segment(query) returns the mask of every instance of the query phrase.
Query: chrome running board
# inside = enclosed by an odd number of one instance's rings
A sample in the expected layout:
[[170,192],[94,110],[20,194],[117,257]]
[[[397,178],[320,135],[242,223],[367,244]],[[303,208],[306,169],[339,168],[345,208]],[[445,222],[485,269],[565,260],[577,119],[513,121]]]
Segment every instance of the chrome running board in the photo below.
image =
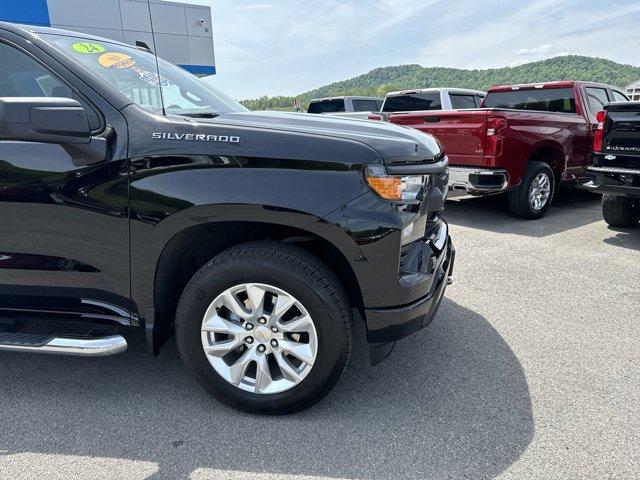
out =
[[103,337],[61,337],[22,333],[0,333],[0,351],[6,351],[49,354],[86,357],[98,357],[114,355],[126,351],[128,342],[120,335],[114,335]]

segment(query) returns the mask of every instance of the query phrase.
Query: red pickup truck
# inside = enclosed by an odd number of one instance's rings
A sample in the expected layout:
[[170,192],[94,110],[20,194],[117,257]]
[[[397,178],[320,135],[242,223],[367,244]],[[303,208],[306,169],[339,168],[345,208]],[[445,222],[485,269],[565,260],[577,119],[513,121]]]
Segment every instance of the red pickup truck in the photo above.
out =
[[596,114],[609,102],[629,100],[618,88],[596,83],[563,81],[548,83],[494,87],[489,90],[481,108],[449,111],[398,112],[390,115],[389,122],[418,129],[436,136],[446,151],[450,164],[449,191],[463,191],[467,194],[480,195],[508,192],[510,208],[517,217],[536,220],[545,214],[560,183],[575,183],[588,181],[587,167],[592,163],[593,136],[597,128]]

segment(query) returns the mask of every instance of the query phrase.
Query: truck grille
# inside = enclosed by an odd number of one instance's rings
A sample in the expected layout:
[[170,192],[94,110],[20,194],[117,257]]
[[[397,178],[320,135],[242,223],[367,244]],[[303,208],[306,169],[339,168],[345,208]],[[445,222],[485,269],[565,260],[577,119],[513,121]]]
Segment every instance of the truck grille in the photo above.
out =
[[447,170],[432,179],[433,183],[431,188],[423,200],[420,207],[420,213],[429,215],[428,216],[427,222],[437,221],[443,210],[448,188],[449,175]]
[[408,256],[411,250],[413,244],[409,244],[401,247],[400,258],[399,268],[400,272],[402,272],[406,271],[407,262],[408,260]]

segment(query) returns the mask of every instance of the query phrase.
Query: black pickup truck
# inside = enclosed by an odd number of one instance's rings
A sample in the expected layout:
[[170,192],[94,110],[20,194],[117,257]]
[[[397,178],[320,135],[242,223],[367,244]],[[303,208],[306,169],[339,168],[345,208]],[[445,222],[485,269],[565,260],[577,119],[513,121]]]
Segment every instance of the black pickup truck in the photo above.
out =
[[[453,270],[454,252],[442,213],[447,190],[447,160],[434,137],[393,125],[299,114],[252,112],[181,69],[157,58],[148,50],[72,32],[0,23],[0,317],[0,350],[90,356],[117,354],[128,347],[121,327],[136,327],[145,332],[149,350],[154,353],[175,333],[182,360],[204,388],[220,400],[236,408],[252,412],[285,413],[308,407],[323,398],[339,380],[350,355],[352,321],[364,320],[373,364],[384,359],[398,340],[426,326],[436,313]],[[2,352],[4,368],[19,359]]]
[[640,221],[640,102],[621,102],[608,104],[597,116],[598,129],[594,138],[594,164],[588,170],[592,180],[586,184],[586,188],[603,194],[602,206],[604,219],[610,226],[625,227],[637,226]]

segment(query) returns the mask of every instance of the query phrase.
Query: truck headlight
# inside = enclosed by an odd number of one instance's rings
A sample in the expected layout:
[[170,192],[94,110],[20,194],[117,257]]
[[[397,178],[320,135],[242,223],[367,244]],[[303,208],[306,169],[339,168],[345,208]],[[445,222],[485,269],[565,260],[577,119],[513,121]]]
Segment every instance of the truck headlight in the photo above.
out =
[[381,197],[387,200],[411,203],[416,203],[419,199],[422,190],[430,178],[426,175],[395,176],[386,174],[384,167],[378,165],[373,166],[367,166],[365,173],[366,180],[371,189]]

